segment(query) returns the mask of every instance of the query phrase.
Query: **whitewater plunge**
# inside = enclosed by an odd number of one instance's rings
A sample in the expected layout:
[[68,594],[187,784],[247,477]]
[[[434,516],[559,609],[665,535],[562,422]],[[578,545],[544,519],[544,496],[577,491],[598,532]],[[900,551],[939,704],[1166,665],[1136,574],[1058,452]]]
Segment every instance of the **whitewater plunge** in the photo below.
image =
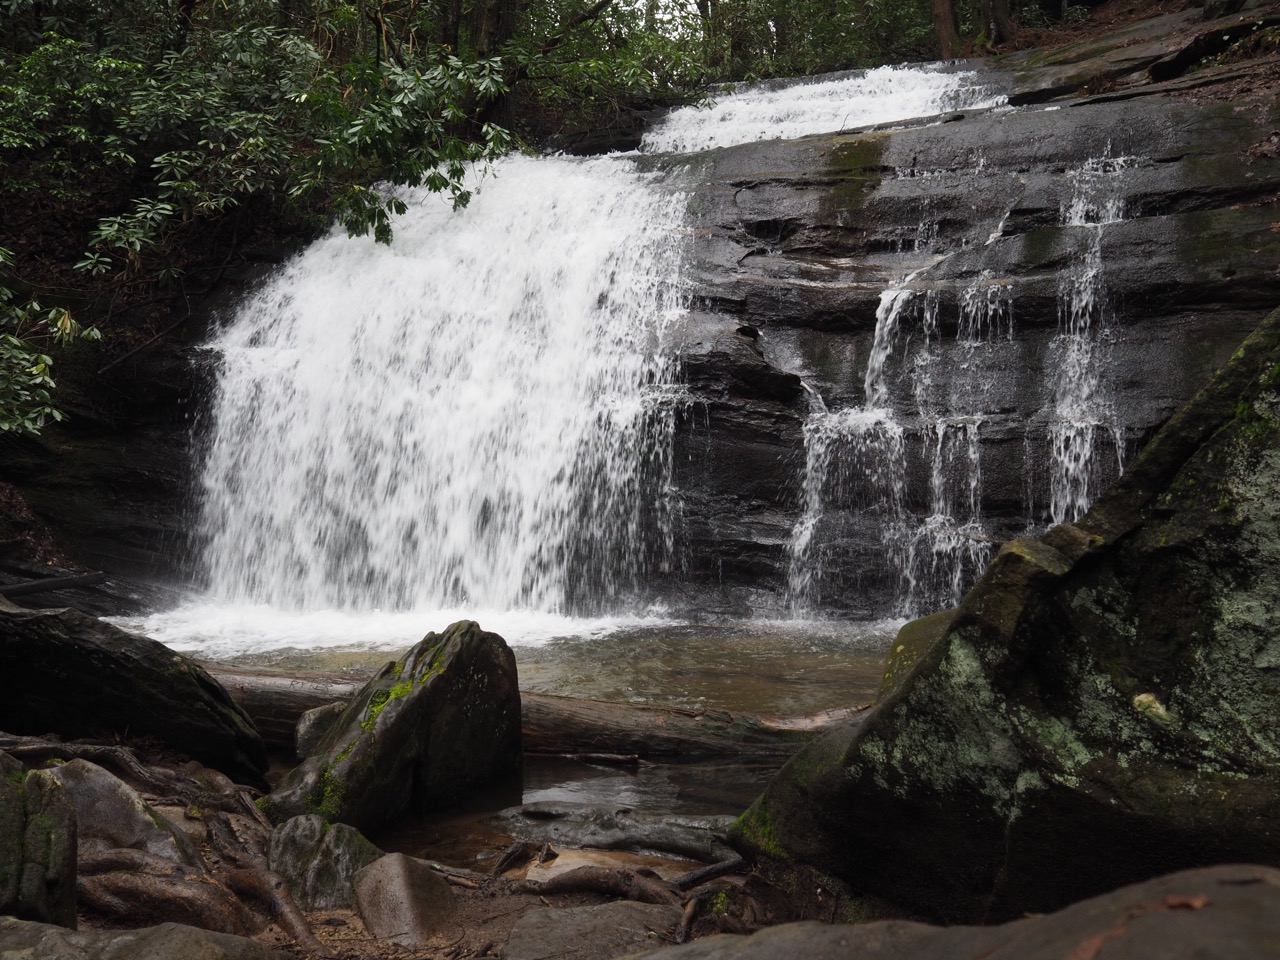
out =
[[[683,263],[691,228],[685,207],[698,149],[880,124],[1000,102],[963,70],[890,67],[829,81],[723,95],[712,108],[678,111],[648,136],[640,156],[509,158],[493,165],[464,210],[422,191],[400,194],[409,206],[389,247],[333,232],[289,263],[242,305],[209,345],[221,371],[207,421],[207,451],[199,492],[204,595],[188,605],[134,624],[176,648],[215,658],[286,658],[298,650],[383,651],[402,647],[460,617],[475,618],[527,651],[564,641],[609,643],[587,658],[617,666],[637,643],[656,650],[690,611],[671,608],[663,589],[681,578],[680,499],[672,484],[673,430],[687,404],[672,334],[688,309]],[[873,687],[893,622],[835,629],[780,623],[715,628],[756,671],[782,658],[834,678],[833,652],[868,649],[861,681]],[[706,660],[723,677],[723,654],[709,653],[678,671],[688,677]],[[525,653],[521,673],[537,690],[540,654]],[[572,686],[588,692],[608,671],[602,665]],[[607,695],[648,697],[624,683]],[[686,637],[681,652],[706,646]],[[787,701],[789,711],[819,705]]]

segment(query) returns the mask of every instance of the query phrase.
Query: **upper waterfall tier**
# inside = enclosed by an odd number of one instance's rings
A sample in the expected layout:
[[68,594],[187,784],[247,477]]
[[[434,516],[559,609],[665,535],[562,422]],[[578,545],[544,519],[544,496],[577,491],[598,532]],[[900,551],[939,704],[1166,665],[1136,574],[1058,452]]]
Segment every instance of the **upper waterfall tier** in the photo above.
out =
[[830,78],[820,82],[786,83],[749,87],[712,98],[707,105],[676,110],[643,137],[641,150],[648,152],[692,152],[725,146],[835,132],[880,124],[891,124],[950,111],[996,106],[1005,102],[1005,95],[973,71],[955,69],[943,63],[907,66],[888,66]]

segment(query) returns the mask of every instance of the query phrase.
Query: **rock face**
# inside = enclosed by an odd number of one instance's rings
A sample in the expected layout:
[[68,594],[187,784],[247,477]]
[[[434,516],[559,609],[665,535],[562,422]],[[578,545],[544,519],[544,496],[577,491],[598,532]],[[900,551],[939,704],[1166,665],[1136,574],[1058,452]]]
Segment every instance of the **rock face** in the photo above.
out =
[[76,884],[77,828],[74,808],[59,783],[49,771],[24,772],[22,765],[0,752],[0,914],[76,929]]
[[477,788],[514,774],[521,768],[520,703],[514,656],[501,637],[463,620],[439,634],[430,633],[400,661],[389,664],[365,685],[327,733],[314,754],[292,771],[266,799],[264,807],[277,822],[306,813],[318,813],[331,822],[348,824],[365,831],[388,825],[407,814],[439,809],[465,798]]
[[1213,381],[1159,433],[1113,490],[1079,521],[1006,545],[952,615],[905,629],[895,655],[912,659],[892,672],[882,702],[858,728],[828,735],[790,761],[736,827],[736,844],[766,861],[817,867],[861,893],[877,895],[927,917],[950,921],[996,920],[1047,909],[1167,870],[1244,859],[1280,865],[1280,646],[1280,310],[1271,314]]
[[265,788],[266,750],[253,725],[222,687],[193,662],[150,639],[134,635],[73,610],[28,611],[19,609],[0,598],[0,731],[31,735],[55,733],[68,738],[125,734],[153,737],[246,785]]
[[1280,936],[1280,871],[1257,866],[1222,866],[1165,876],[1080,903],[1052,915],[1020,920],[994,927],[937,927],[901,921],[885,921],[852,926],[809,922],[779,925],[751,936],[713,936],[688,945],[635,955],[635,960],[772,960],[779,957],[803,957],[809,960],[921,960],[925,958],[987,958],[991,960],[1056,960],[1102,956],[1110,960],[1145,960],[1156,957],[1208,957],[1242,960],[1274,955]]
[[[1002,542],[1050,519],[1055,491],[1054,444],[1066,445],[1071,418],[1092,423],[1085,485],[1091,499],[1280,300],[1275,233],[1280,161],[1259,150],[1276,123],[1273,105],[1177,101],[1158,84],[1136,85],[1121,99],[1096,98],[1049,110],[979,111],[890,131],[853,132],[724,148],[698,157],[691,216],[698,225],[689,267],[697,308],[682,332],[681,358],[692,401],[676,437],[676,465],[689,573],[706,588],[706,605],[745,612],[788,603],[864,616],[953,605]],[[1074,63],[1074,91],[1097,71],[1141,70],[1158,56],[1145,48],[1138,60]],[[1063,369],[1079,360],[1071,376],[1092,378],[1093,413],[1073,409]],[[1075,352],[1065,335],[1073,323],[1090,331]],[[881,396],[869,402],[867,373],[874,358]],[[1017,63],[1018,88],[1025,94],[1035,67]],[[1013,83],[995,70],[992,83]]]

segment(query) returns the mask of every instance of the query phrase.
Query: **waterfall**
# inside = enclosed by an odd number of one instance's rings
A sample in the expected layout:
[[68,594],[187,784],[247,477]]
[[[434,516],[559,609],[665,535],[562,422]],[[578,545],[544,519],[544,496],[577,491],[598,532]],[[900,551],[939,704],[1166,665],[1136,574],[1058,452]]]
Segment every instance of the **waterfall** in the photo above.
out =
[[412,192],[390,248],[335,233],[309,248],[248,302],[212,345],[221,363],[202,489],[205,554],[211,593],[227,599],[301,610],[471,606],[482,609],[584,610],[639,593],[649,569],[670,562],[670,523],[664,497],[674,402],[674,363],[662,332],[681,311],[680,230],[685,197],[626,160],[516,159],[498,163],[468,208],[454,211],[435,194]]
[[1053,402],[1049,431],[1052,461],[1050,481],[1050,514],[1053,523],[1076,520],[1086,511],[1107,478],[1107,465],[1098,454],[1108,442],[1115,451],[1114,474],[1123,470],[1123,439],[1104,378],[1109,355],[1111,310],[1104,277],[1102,244],[1105,227],[1123,220],[1126,212],[1120,188],[1125,171],[1135,166],[1133,157],[1111,157],[1109,148],[1102,157],[1090,159],[1073,174],[1073,195],[1063,206],[1060,218],[1063,226],[1082,229],[1085,247],[1059,281],[1059,333],[1051,347],[1052,366],[1055,371],[1052,388]]
[[[662,584],[678,581],[680,504],[672,477],[675,424],[687,406],[672,335],[685,312],[686,177],[700,165],[693,151],[772,137],[799,136],[995,104],[1003,98],[977,84],[974,73],[936,66],[874,70],[815,83],[734,91],[705,106],[676,110],[646,136],[640,155],[591,159],[510,157],[489,167],[467,208],[456,210],[426,191],[400,191],[408,207],[389,246],[332,232],[288,263],[237,309],[208,346],[219,371],[206,422],[205,456],[197,494],[205,596],[134,625],[179,648],[218,656],[295,647],[403,644],[429,626],[472,615],[519,644],[609,631],[664,612]],[[806,527],[816,546],[826,503],[860,495],[887,524],[901,523],[903,490],[895,485],[905,434],[892,411],[816,414],[804,432],[814,466],[795,543],[797,595],[818,594],[818,576],[805,586]],[[844,457],[823,475],[824,445],[834,449],[859,436],[869,451],[854,464]],[[896,339],[886,326],[880,363],[888,363]],[[904,290],[884,309],[905,308],[914,298]],[[916,245],[932,243],[937,228],[923,225]]]

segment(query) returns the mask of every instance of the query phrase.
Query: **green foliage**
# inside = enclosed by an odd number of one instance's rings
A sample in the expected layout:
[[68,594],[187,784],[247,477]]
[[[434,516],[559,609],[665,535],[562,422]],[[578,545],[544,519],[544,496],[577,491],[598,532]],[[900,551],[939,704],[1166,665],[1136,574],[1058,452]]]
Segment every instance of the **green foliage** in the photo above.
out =
[[39,349],[44,343],[51,342],[65,346],[79,339],[97,339],[100,333],[94,328],[82,328],[65,308],[42,306],[39,302],[21,297],[7,285],[6,275],[13,265],[13,252],[0,247],[0,432],[38,434],[48,419],[61,420],[64,416],[52,403],[52,391],[55,385],[51,375],[52,359]]

